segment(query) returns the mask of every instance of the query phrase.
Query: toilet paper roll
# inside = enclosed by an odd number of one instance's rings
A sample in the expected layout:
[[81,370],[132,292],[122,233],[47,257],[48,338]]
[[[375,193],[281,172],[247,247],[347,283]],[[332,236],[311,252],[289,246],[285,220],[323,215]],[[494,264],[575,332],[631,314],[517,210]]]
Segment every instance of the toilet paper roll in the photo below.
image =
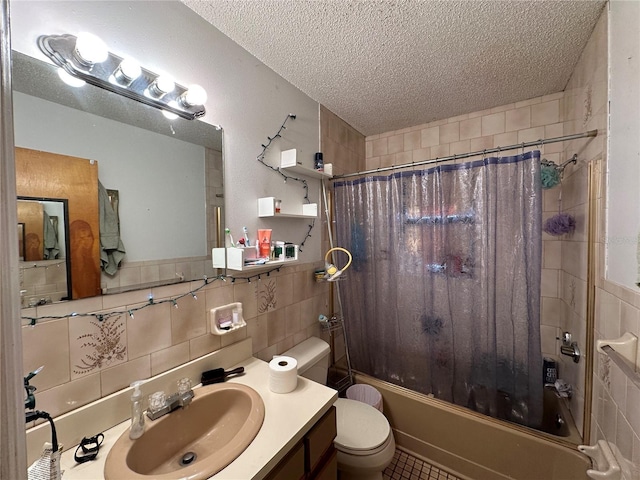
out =
[[295,358],[284,356],[275,356],[269,363],[270,376],[269,381],[269,387],[272,392],[277,393],[288,393],[296,389],[297,383],[297,362]]

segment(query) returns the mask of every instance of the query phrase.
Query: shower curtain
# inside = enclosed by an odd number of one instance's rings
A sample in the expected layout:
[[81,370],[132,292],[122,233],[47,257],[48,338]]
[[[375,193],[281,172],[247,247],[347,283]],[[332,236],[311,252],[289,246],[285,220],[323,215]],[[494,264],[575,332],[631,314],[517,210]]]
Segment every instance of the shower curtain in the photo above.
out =
[[494,417],[533,427],[539,426],[542,413],[542,364],[540,340],[541,215],[540,152],[534,151],[521,155],[475,161],[338,182],[334,186],[337,245],[348,248],[353,254],[353,264],[340,285],[351,360],[355,369],[383,380],[457,404]]

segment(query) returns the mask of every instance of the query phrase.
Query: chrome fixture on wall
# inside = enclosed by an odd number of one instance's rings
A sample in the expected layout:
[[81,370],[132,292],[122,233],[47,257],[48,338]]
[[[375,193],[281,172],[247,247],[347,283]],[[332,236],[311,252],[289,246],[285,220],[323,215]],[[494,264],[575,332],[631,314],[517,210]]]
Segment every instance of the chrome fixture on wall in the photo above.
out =
[[59,73],[62,79],[73,86],[81,86],[86,82],[162,110],[166,117],[171,119],[177,116],[191,120],[203,116],[205,112],[206,93],[202,87],[194,85],[187,88],[175,83],[173,79],[165,75],[160,75],[143,68],[133,59],[120,57],[108,51],[104,42],[94,35],[87,33],[81,33],[76,37],[70,34],[62,35],[43,35],[38,38],[38,47],[61,69]]
[[579,363],[581,355],[578,345],[576,341],[572,341],[572,337],[571,333],[564,331],[561,338],[562,344],[560,348],[561,354],[566,355],[572,357],[574,363]]

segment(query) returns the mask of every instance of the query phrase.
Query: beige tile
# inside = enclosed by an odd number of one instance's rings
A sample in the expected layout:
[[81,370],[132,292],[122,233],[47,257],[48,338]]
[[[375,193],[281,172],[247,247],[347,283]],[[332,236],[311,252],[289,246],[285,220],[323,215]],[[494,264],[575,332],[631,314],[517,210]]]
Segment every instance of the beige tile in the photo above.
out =
[[205,303],[200,300],[194,300],[191,296],[178,299],[176,302],[178,308],[170,307],[172,344],[175,345],[207,333],[207,316],[205,313]]
[[531,126],[531,107],[527,106],[511,110],[505,112],[506,116],[506,130],[507,132],[520,130],[530,128]]
[[558,270],[552,269],[548,269],[542,268],[541,287],[541,297],[558,297],[559,293],[559,283]]
[[210,334],[206,334],[201,336],[194,338],[189,341],[190,353],[190,359],[192,360],[200,357],[206,354],[219,350],[221,347],[221,336]]
[[[369,170],[370,169],[374,169],[379,168],[381,167],[380,160],[380,156],[375,156],[377,157],[367,158],[365,162],[365,169]],[[334,170],[334,176],[336,172]]]
[[493,136],[487,136],[485,137],[474,138],[470,139],[470,151],[479,151],[488,149],[493,148]]
[[544,127],[540,126],[542,127],[537,127],[518,131],[518,142],[516,143],[529,142],[536,141],[544,138]]
[[514,107],[519,108],[531,105],[538,104],[542,101],[540,97],[536,97],[534,98],[518,102],[517,101]]
[[302,325],[300,315],[301,309],[299,303],[291,305],[286,308],[284,313],[285,323],[285,332],[288,337],[295,334],[302,330]]
[[371,158],[373,155],[373,142],[371,141],[366,141],[365,144],[365,158]]
[[534,105],[531,106],[531,126],[541,126],[558,123],[560,120],[560,100],[554,100]]
[[287,274],[280,275],[276,277],[277,287],[277,299],[279,308],[285,307],[293,303],[293,283],[294,277],[292,274],[286,273]]
[[498,134],[493,136],[493,147],[496,148],[500,147],[504,147],[518,143],[517,140],[517,132],[510,132],[506,133]]
[[171,303],[162,303],[156,305],[144,308],[134,313],[134,318],[127,317],[126,322],[126,329],[127,333],[126,337],[128,348],[128,358],[133,359],[150,353],[159,350],[165,349],[171,346],[172,342],[171,337]]
[[412,160],[413,162],[417,162],[431,159],[431,149],[427,147],[428,148],[422,148],[415,150],[413,150],[412,155]]
[[53,417],[57,416],[87,404],[93,401],[98,400],[101,396],[100,376],[97,372],[96,374],[88,375],[77,380],[71,381],[36,394],[36,404],[38,409],[47,412]]
[[447,156],[449,156],[449,144],[444,144],[446,145],[439,145],[432,147],[431,148],[431,159],[441,158]]
[[251,319],[247,319],[247,336],[251,337],[252,342],[253,354],[268,347],[267,318],[267,314],[263,314]]
[[640,337],[640,310],[626,302],[621,302],[621,317],[620,321],[621,323],[620,328],[621,334],[628,332]]
[[545,325],[541,325],[541,329],[540,333],[541,337],[541,347],[543,355],[557,355],[557,342],[556,338],[558,330],[557,327],[553,327]]
[[276,344],[284,339],[286,335],[286,328],[285,309],[282,309],[267,313],[267,339],[269,346],[275,345]]
[[621,305],[622,302],[619,299],[607,292],[601,292],[601,294],[596,297],[596,326],[603,337],[608,339],[617,338],[621,335],[620,329]]
[[439,144],[444,144],[449,143],[456,142],[460,140],[460,133],[459,122],[453,122],[439,127]]
[[404,134],[403,140],[404,151],[411,151],[416,150],[422,148],[421,141],[421,131],[412,131]]
[[459,139],[463,140],[481,137],[481,120],[480,116],[475,118],[461,121],[459,125]]
[[150,354],[151,371],[151,375],[154,376],[178,366],[179,365],[186,363],[190,360],[190,353],[189,342],[184,342],[182,343],[162,350],[156,351]]
[[388,154],[397,153],[404,151],[404,135],[395,135],[388,137]]
[[150,356],[144,356],[111,368],[105,369],[100,372],[101,380],[101,392],[102,396],[108,395],[128,386],[135,381],[149,378],[151,375],[150,360]]
[[543,267],[553,269],[560,269],[562,265],[562,242],[558,241],[543,241]]
[[[268,277],[257,282],[258,295],[257,310],[258,315],[274,310],[278,307],[277,282],[275,277]],[[246,315],[250,317],[254,315]]]
[[[450,144],[450,155],[459,154],[464,154],[470,152],[470,140],[463,140],[456,142]],[[467,159],[463,159],[458,162],[468,161]]]
[[384,155],[380,157],[380,166],[383,167],[388,167],[393,166],[397,164],[396,157],[397,154],[391,154],[387,155]]
[[100,370],[126,362],[128,357],[125,314],[118,314],[107,318],[101,321],[95,318],[73,317],[69,318],[69,334],[71,378],[75,379],[91,373],[96,373]]
[[435,126],[437,127],[432,127],[421,130],[421,145],[423,148],[428,147],[437,146],[440,142],[440,126]]
[[42,321],[33,326],[22,326],[23,356],[23,372],[30,372],[41,366],[46,367],[31,380],[31,384],[41,391],[69,381],[70,377],[69,364],[70,360],[68,320],[66,318],[58,320]]
[[541,324],[552,326],[559,326],[562,312],[562,301],[558,298],[549,297],[545,297],[541,299]]
[[481,130],[482,136],[499,134],[505,132],[505,112],[498,112],[500,113],[491,114],[481,117],[482,121],[481,126]]
[[373,145],[372,156],[381,156],[386,155],[389,153],[388,148],[388,143],[387,138],[380,138],[382,139],[373,140]]

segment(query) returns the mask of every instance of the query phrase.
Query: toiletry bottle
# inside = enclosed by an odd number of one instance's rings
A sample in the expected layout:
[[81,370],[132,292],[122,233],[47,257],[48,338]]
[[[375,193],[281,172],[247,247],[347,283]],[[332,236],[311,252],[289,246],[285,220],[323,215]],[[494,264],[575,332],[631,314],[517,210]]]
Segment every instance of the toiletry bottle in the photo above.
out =
[[132,382],[131,386],[135,389],[131,397],[132,404],[131,407],[131,425],[129,435],[130,439],[134,440],[142,436],[144,432],[144,426],[145,422],[143,413],[142,400],[142,394],[139,388],[143,381]]

